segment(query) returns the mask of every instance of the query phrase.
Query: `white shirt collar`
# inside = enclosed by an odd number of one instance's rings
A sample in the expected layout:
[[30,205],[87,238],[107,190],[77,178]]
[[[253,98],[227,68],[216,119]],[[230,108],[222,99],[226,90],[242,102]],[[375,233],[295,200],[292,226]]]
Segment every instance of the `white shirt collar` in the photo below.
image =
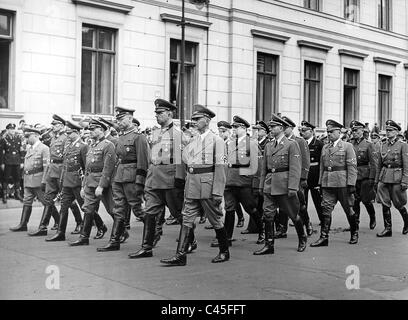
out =
[[242,140],[246,138],[246,135],[243,136],[239,138],[238,139],[238,143],[240,143],[242,141],[244,141]]
[[283,134],[277,139],[276,139],[278,144],[280,144],[282,140],[285,135]]
[[35,144],[33,144],[31,148],[33,149],[37,147],[41,142],[39,139]]
[[336,147],[339,142],[340,140],[341,142],[341,137],[333,143],[333,146]]
[[265,136],[260,140],[258,140],[258,143],[262,143],[266,138],[266,136]]
[[312,135],[312,137],[306,140],[309,145],[312,141],[314,137]]
[[208,135],[210,131],[208,128],[204,133],[200,134],[201,139],[204,140],[207,135]]

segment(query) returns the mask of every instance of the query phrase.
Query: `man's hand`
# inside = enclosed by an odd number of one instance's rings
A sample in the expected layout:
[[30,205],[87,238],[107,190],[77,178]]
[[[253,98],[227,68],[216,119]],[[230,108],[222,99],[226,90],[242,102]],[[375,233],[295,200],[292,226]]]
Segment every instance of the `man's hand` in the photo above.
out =
[[184,189],[185,185],[185,181],[184,179],[176,178],[175,177],[174,187],[180,189]]
[[99,198],[101,197],[104,189],[102,187],[98,186],[95,191],[95,196]]
[[356,190],[355,186],[351,185],[348,185],[347,188],[348,193],[351,194],[355,194]]
[[84,188],[81,188],[80,193],[81,198],[85,199],[83,198],[85,198],[85,193]]
[[401,183],[401,189],[402,191],[406,191],[408,189],[408,185],[404,183]]
[[222,198],[224,197],[217,195],[215,195],[213,194],[212,196],[214,204],[217,206],[220,206],[222,202]]
[[301,189],[302,187],[304,189],[308,187],[307,180],[306,179],[301,179],[300,182]]
[[297,195],[297,191],[292,189],[289,189],[288,194],[288,196],[289,198],[294,197]]
[[20,169],[23,169],[24,167],[24,163],[20,163]]
[[4,171],[5,169],[5,164],[1,164],[1,170]]

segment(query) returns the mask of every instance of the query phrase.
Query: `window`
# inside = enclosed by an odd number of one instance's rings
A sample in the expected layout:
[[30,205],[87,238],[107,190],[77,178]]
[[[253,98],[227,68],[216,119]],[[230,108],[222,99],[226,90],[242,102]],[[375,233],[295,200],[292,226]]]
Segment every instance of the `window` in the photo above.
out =
[[115,30],[87,25],[83,25],[82,32],[82,58],[81,81],[81,113],[113,114],[114,94],[115,49]]
[[304,109],[305,119],[315,125],[319,126],[321,122],[321,91],[322,93],[321,84],[321,76],[322,64],[308,61],[305,61],[304,89]]
[[320,0],[304,0],[304,7],[310,9],[317,11],[320,11]]
[[391,0],[378,0],[379,2],[378,7],[379,5],[378,16],[378,27],[385,30],[391,30]]
[[344,69],[344,83],[343,104],[344,118],[344,122],[346,126],[353,120],[359,118],[359,71],[351,69]]
[[[185,41],[185,65],[184,88],[184,117],[187,118],[191,116],[192,112],[192,105],[196,103],[197,99],[197,77],[196,73],[197,45],[196,43]],[[180,93],[180,88],[179,84],[181,64],[181,41],[173,39],[170,40],[170,101],[179,107]],[[175,118],[180,117],[176,113]]]
[[378,91],[379,121],[380,126],[384,126],[386,121],[391,118],[391,111],[392,105],[391,101],[392,93],[392,76],[379,75],[378,80]]
[[0,109],[5,108],[9,108],[9,95],[10,61],[10,57],[11,45],[13,38],[12,36],[13,32],[12,28],[13,26],[12,20],[13,16],[10,12],[0,11]]
[[358,22],[359,18],[359,0],[345,0],[344,3],[344,18],[349,21],[352,22]]
[[256,119],[264,120],[265,119],[270,119],[272,114],[276,112],[277,108],[277,65],[278,57],[273,55],[266,54],[258,52],[257,55],[257,66],[256,111]]

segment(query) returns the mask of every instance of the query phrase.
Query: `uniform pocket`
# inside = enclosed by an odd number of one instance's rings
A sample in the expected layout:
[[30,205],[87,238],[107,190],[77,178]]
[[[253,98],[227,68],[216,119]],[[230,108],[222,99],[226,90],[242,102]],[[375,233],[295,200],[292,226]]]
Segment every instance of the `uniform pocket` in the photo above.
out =
[[212,175],[204,176],[200,177],[201,189],[200,196],[201,194],[201,199],[207,199],[211,197],[212,195],[213,179],[213,175],[211,174]]
[[402,169],[398,168],[399,169],[394,169],[394,182],[396,183],[400,183],[402,179]]

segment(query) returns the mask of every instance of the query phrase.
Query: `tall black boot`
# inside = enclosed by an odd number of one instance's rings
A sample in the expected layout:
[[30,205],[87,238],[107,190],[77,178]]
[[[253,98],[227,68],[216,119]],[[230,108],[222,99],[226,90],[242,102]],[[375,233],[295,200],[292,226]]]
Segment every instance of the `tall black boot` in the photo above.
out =
[[[226,231],[228,242],[231,246],[232,244],[232,238],[234,229],[235,219],[235,211],[227,211],[225,215],[224,226],[224,227]],[[218,238],[216,238],[211,242],[210,246],[213,247],[219,247],[219,245]]]
[[275,222],[277,225],[277,231],[275,235],[276,240],[277,239],[282,238],[287,238],[288,218],[287,214],[281,210],[279,210],[277,215],[275,217]]
[[400,208],[399,211],[402,217],[404,222],[404,226],[402,232],[403,236],[404,235],[408,234],[408,213],[406,208],[404,206],[401,210]]
[[22,211],[21,219],[19,225],[18,225],[15,227],[10,228],[9,230],[14,232],[23,231],[27,231],[27,224],[31,215],[32,209],[32,207],[30,206],[24,205]]
[[348,218],[350,225],[350,239],[349,244],[357,244],[358,242],[358,229],[359,231],[358,222],[359,216],[354,213],[354,215],[351,207],[350,209],[350,215]]
[[58,230],[56,233],[56,234],[49,238],[48,238],[44,240],[48,242],[61,241],[65,241],[65,234],[68,218],[68,208],[62,206],[60,212],[60,219],[58,223]]
[[313,233],[313,229],[307,209],[306,205],[302,205],[300,208],[299,213],[305,227],[307,236],[311,236]]
[[259,255],[274,254],[274,237],[275,239],[274,232],[275,232],[274,227],[274,222],[272,221],[266,221],[264,222],[265,228],[265,244],[263,248],[252,253],[255,255]]
[[48,206],[48,205],[44,207],[43,212],[38,230],[34,232],[28,233],[29,236],[46,236],[47,234],[47,227],[52,214],[53,208],[55,206]]
[[21,193],[21,191],[20,182],[16,182],[14,185],[15,191],[15,199],[17,199],[21,201],[22,203],[23,201],[23,197]]
[[378,233],[377,232],[377,237],[391,237],[392,235],[392,227],[391,212],[389,207],[383,206],[382,209],[383,213],[384,225],[384,229],[382,232]]
[[221,263],[229,260],[230,256],[229,249],[229,244],[227,238],[227,234],[224,226],[223,228],[219,229],[215,229],[217,240],[218,238],[219,247],[219,251],[218,255],[214,258],[213,258],[211,262],[214,263]]
[[129,253],[128,257],[131,259],[138,258],[151,257],[153,256],[153,252],[152,250],[154,246],[155,229],[156,227],[156,216],[148,214],[147,214],[145,218],[144,229],[143,228],[142,248],[136,252],[134,253]]
[[316,241],[310,244],[311,247],[315,247],[328,246],[329,238],[329,230],[331,223],[331,216],[327,216],[323,215],[323,219],[321,227],[321,231],[320,238]]
[[2,201],[5,205],[7,202],[7,184],[2,184]]
[[[360,201],[358,201],[356,200],[353,206],[353,209],[355,218],[355,222],[357,226],[357,230],[359,230],[360,216]],[[351,227],[350,230],[351,232]]]
[[101,239],[108,230],[106,226],[98,213],[96,212],[94,215],[94,222],[97,228],[97,232],[95,236],[94,235],[94,239]]
[[293,220],[298,237],[299,242],[297,251],[299,252],[303,252],[306,248],[307,241],[307,237],[305,233],[304,226],[304,225],[301,218],[298,216],[295,217],[297,218]]
[[367,210],[370,220],[369,225],[369,227],[372,231],[376,226],[376,215],[374,207],[372,203],[371,202],[366,204],[365,205],[365,206]]
[[92,226],[94,219],[92,214],[86,213],[84,215],[83,225],[81,229],[80,235],[78,239],[78,240],[69,243],[69,246],[78,246],[89,245],[89,237],[91,232]]
[[193,227],[190,231],[189,238],[189,245],[186,253],[188,254],[195,250],[198,247],[197,242],[195,238],[194,232],[197,224],[193,223]]
[[105,247],[97,248],[98,253],[99,252],[114,251],[120,250],[120,239],[125,229],[125,223],[122,219],[115,218],[114,223],[113,225],[110,239],[108,243]]
[[53,210],[52,208],[51,214],[54,220],[54,226],[50,229],[53,230],[58,230],[59,225],[60,215],[56,207],[54,206],[52,206]]
[[265,234],[264,225],[261,216],[258,211],[257,208],[254,208],[251,214],[251,215],[254,219],[255,222],[257,226],[258,234],[258,238],[256,244],[263,244],[265,240]]
[[[75,230],[70,233],[72,234],[78,234],[80,231],[82,220],[81,212],[78,205],[74,202],[73,202],[70,208],[73,214],[76,224]],[[61,215],[61,212],[60,213]]]
[[187,261],[186,253],[188,249],[189,241],[189,237],[191,229],[190,227],[186,226],[183,224],[180,229],[179,238],[176,254],[172,257],[168,259],[161,259],[160,262],[165,264],[169,266],[185,266]]

